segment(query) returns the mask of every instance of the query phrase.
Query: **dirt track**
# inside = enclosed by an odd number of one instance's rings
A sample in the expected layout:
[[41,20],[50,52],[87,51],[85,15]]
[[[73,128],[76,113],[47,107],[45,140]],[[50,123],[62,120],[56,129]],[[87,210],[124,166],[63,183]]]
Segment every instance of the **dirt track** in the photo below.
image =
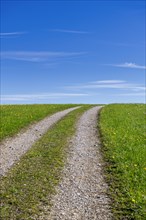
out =
[[43,207],[44,211],[39,219],[48,220],[88,220],[101,220],[108,220],[112,219],[110,207],[110,200],[106,194],[107,190],[107,186],[104,180],[103,175],[103,163],[100,151],[100,144],[98,139],[97,124],[97,115],[101,107],[94,107],[83,114],[83,115],[78,122],[77,127],[76,135],[72,138],[66,165],[63,171],[62,180],[57,189],[56,188],[57,193],[54,197],[52,201],[53,206],[50,213],[50,207]]
[[0,175],[5,175],[6,173],[13,164],[20,159],[21,156],[38,140],[51,126],[57,122],[66,115],[70,112],[80,107],[75,107],[66,110],[55,113],[55,114],[44,119],[34,125],[31,125],[26,131],[18,133],[15,137],[9,138],[2,142],[0,146],[1,155],[0,166],[1,170],[0,171]]

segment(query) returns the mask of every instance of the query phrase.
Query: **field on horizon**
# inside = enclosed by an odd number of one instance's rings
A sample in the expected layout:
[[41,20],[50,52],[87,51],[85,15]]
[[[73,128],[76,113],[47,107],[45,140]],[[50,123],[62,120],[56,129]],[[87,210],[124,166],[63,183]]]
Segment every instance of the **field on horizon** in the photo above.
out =
[[1,124],[0,137],[0,141],[7,137],[12,136],[17,133],[20,129],[24,128],[32,123],[34,123],[44,118],[45,117],[50,115],[59,111],[65,110],[65,109],[77,106],[78,105],[72,104],[32,104],[28,105],[1,105],[0,108]]
[[[146,161],[145,163],[146,153],[145,147],[146,145],[145,119],[146,113],[146,104],[110,104],[104,106],[100,112],[98,126],[100,133],[102,155],[105,162],[105,166],[104,171],[109,188],[109,192],[112,202],[112,210],[116,219],[131,219],[138,220],[145,219],[145,210],[146,196],[145,192],[146,186]],[[3,219],[7,219],[7,215],[11,216],[14,210],[16,216],[19,215],[18,219],[29,216],[29,212],[33,213],[37,213],[38,200],[46,202],[47,189],[51,195],[54,191],[54,186],[58,183],[60,176],[60,171],[64,165],[64,159],[66,155],[63,150],[67,147],[67,139],[75,133],[75,125],[80,116],[94,105],[82,105],[82,107],[66,116],[53,126],[28,152],[22,158],[18,164],[10,171],[6,177],[2,178],[2,194],[3,204],[2,211]],[[31,124],[36,122],[49,115],[68,108],[79,106],[74,104],[65,104],[49,105],[1,105],[1,140],[7,137],[12,136],[19,132],[20,129],[25,128]],[[17,207],[20,203],[20,213],[17,213]],[[46,182],[50,177],[52,182]],[[50,170],[50,176],[48,177],[48,170]],[[25,201],[25,205],[22,199],[23,197]],[[36,173],[39,168],[39,174]],[[21,185],[25,182],[24,186]]]
[[42,211],[39,206],[41,204],[45,204],[50,205],[50,199],[52,195],[55,191],[55,187],[59,182],[61,174],[64,164],[66,160],[67,150],[67,145],[68,139],[72,137],[75,132],[75,128],[76,122],[83,113],[91,107],[91,105],[84,105],[83,107],[73,111],[52,126],[52,128],[47,131],[46,134],[41,137],[21,158],[21,160],[13,166],[7,174],[7,175],[2,178],[1,183],[1,212],[0,210],[2,220],[17,219],[21,220],[24,219],[34,219],[33,217],[38,214]]

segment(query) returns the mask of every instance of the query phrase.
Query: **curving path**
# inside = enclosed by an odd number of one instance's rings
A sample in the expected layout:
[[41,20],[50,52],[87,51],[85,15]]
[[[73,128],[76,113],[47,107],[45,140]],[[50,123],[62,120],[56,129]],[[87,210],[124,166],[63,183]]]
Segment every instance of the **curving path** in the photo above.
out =
[[107,186],[104,180],[103,173],[103,163],[100,151],[100,144],[98,139],[97,126],[97,115],[101,108],[102,107],[94,107],[83,114],[79,121],[78,121],[76,134],[70,142],[69,152],[66,165],[63,171],[62,178],[61,182],[56,190],[57,191],[56,195],[52,198],[52,207],[50,212],[50,207],[43,207],[44,211],[39,219],[48,220],[100,220],[108,220],[112,219],[112,216],[110,208],[110,200],[107,195]]
[[62,111],[58,112],[48,117],[33,125],[29,126],[29,128],[25,131],[23,133],[21,132],[14,137],[6,139],[6,140],[1,143],[0,148],[0,153],[1,157],[0,164],[0,175],[5,175],[6,173],[9,169],[14,163],[14,162],[18,161],[21,156],[48,130],[51,126],[57,122],[66,115],[70,112],[81,107],[75,107]]

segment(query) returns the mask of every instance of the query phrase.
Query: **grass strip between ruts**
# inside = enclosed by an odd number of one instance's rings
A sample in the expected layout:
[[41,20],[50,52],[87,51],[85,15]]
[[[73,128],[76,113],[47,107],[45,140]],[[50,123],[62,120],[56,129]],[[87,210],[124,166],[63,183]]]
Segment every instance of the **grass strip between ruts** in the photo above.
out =
[[105,171],[108,183],[110,188],[109,192],[112,199],[113,200],[112,205],[114,215],[114,219],[121,220],[125,219],[136,220],[142,220],[146,219],[146,155],[146,142],[145,123],[146,105],[142,104],[111,104],[103,108],[100,114],[100,126],[101,138],[103,146],[103,156],[106,162]]
[[75,125],[77,120],[85,110],[89,109],[92,105],[85,105],[80,108],[68,114],[68,115],[55,125],[36,143],[32,147],[21,159],[8,173],[7,176],[2,178],[1,183],[1,196],[2,200],[1,213],[1,219],[3,220],[14,219],[18,220],[29,219],[33,219],[33,216],[36,216],[42,211],[41,208],[45,204],[49,205],[50,203],[49,197],[53,194],[55,189],[55,185],[59,182],[60,176],[60,172],[63,168],[66,156],[67,148],[67,142],[68,138],[72,136],[75,132]]
[[0,134],[0,141],[7,137],[13,136],[15,134],[21,129],[33,123],[37,122],[42,119],[59,111],[60,111],[73,107],[78,106],[74,104],[33,104],[31,105],[0,105],[0,121],[1,125]]

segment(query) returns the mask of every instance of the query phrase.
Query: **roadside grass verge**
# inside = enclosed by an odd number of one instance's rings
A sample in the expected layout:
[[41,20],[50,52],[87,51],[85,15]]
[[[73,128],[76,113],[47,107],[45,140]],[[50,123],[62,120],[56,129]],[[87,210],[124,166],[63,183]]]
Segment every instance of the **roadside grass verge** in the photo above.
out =
[[18,132],[21,129],[29,125],[42,119],[47,116],[62,110],[64,110],[68,108],[77,106],[78,105],[68,104],[43,104],[35,104],[33,105],[1,105],[0,108],[0,116],[1,124],[0,137],[0,141],[7,137],[12,136]]
[[80,108],[70,113],[53,127],[36,143],[33,146],[21,159],[8,173],[7,176],[2,178],[1,183],[1,196],[2,200],[1,213],[1,220],[15,219],[19,220],[30,219],[34,219],[33,216],[38,216],[41,211],[43,211],[42,208],[44,204],[50,205],[50,200],[51,196],[55,191],[55,185],[58,184],[60,177],[60,173],[63,168],[65,162],[67,150],[67,141],[75,132],[75,125],[77,120],[81,115],[84,111],[92,107],[91,105],[85,105]]
[[100,121],[99,125],[100,129],[102,143],[103,155],[106,162],[105,170],[106,176],[109,186],[109,192],[112,199],[112,206],[114,215],[114,219],[118,219],[142,220],[146,219],[146,180],[146,133],[145,126],[146,105],[142,104],[111,104],[103,108],[100,114]]

